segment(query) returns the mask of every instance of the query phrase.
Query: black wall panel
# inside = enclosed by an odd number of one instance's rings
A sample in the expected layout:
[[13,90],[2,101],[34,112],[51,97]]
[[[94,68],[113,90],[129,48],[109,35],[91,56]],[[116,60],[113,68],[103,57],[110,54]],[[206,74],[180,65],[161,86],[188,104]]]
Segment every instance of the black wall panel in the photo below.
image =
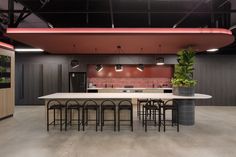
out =
[[[122,64],[138,64],[141,60],[143,64],[155,64],[155,60],[156,56],[141,56],[136,55],[124,56],[92,55],[53,55],[27,54],[16,54],[16,104],[23,105],[31,105],[44,104],[36,98],[39,96],[59,92],[68,92],[68,72],[87,72],[87,64],[117,64],[118,62]],[[194,76],[198,83],[196,87],[196,92],[208,94],[213,96],[213,98],[208,100],[203,100],[197,101],[196,105],[218,105],[229,106],[236,105],[236,67],[236,55],[197,55],[196,60]],[[165,57],[165,64],[176,64],[176,55],[170,55]],[[71,69],[70,62],[73,59],[78,59],[81,65],[75,69]]]

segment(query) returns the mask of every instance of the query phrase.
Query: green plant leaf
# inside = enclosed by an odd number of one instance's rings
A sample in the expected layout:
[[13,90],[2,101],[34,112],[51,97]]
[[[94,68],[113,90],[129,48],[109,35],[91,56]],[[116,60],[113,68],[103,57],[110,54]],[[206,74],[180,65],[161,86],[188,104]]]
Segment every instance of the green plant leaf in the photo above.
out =
[[178,64],[175,65],[175,69],[174,76],[171,81],[171,82],[173,86],[188,87],[195,86],[196,84],[196,80],[193,80],[193,72],[194,68],[193,68],[195,56],[195,52],[190,48],[186,49],[184,49],[179,51],[177,54],[177,60]]

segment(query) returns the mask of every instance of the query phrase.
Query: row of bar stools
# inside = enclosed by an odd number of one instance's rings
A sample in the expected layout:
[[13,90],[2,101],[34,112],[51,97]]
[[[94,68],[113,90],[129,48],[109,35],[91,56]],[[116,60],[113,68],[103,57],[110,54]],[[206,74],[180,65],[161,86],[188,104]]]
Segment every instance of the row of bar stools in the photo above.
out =
[[[116,125],[118,120],[118,130],[119,132],[120,130],[121,122],[124,121],[130,121],[131,131],[133,131],[133,106],[130,100],[123,100],[118,103],[117,108],[115,103],[111,100],[104,100],[99,106],[96,101],[92,100],[87,100],[83,103],[73,99],[74,100],[69,100],[65,102],[65,105],[60,102],[56,100],[52,100],[48,101],[47,106],[47,129],[49,132],[49,126],[53,124],[54,125],[59,125],[55,122],[60,121],[60,129],[62,132],[62,127],[64,123],[65,125],[65,130],[67,130],[68,125],[72,126],[72,122],[77,121],[78,131],[80,131],[80,127],[82,126],[84,132],[86,125],[87,127],[90,121],[95,121],[96,129],[97,132],[98,128],[98,127],[100,123],[100,115],[101,117],[101,131],[103,131],[104,123],[106,121],[113,121],[114,129],[115,132],[116,130]],[[120,116],[121,112],[126,110],[130,112],[130,118],[128,119],[121,119]],[[105,111],[107,111],[109,110],[113,111],[114,118],[112,120],[110,119],[105,119]],[[49,114],[50,110],[53,110],[53,121],[49,123]],[[93,111],[95,111],[95,118],[89,116],[89,113]],[[74,118],[73,113],[77,111],[77,116],[78,117]],[[56,112],[58,113],[59,111],[59,118],[60,119],[56,118]],[[116,118],[116,114],[118,111],[118,119],[117,121]],[[101,108],[101,113],[100,110],[100,106]],[[65,114],[65,116],[62,115]]]
[[[103,131],[104,122],[107,121],[113,121],[114,129],[115,132],[116,130],[116,105],[113,101],[109,100],[106,100],[102,102],[101,105],[101,131]],[[110,111],[109,110],[113,111],[113,119],[105,119],[105,112],[106,110]]]
[[[96,101],[92,100],[88,100],[84,102],[83,107],[83,119],[82,121],[83,131],[85,130],[85,126],[88,126],[88,122],[91,121],[95,121],[96,131],[98,131],[98,127],[100,122],[99,116],[100,118],[100,107],[97,103]],[[90,111],[95,111],[95,119],[90,119],[89,116],[89,112],[92,112]]]
[[[166,131],[167,121],[171,121],[171,125],[173,126],[175,125],[177,126],[177,130],[179,133],[179,120],[178,105],[176,101],[171,99],[172,100],[163,101],[159,99],[155,99],[153,100],[149,100],[143,107],[143,112],[144,110],[143,117],[143,126],[145,127],[145,131],[147,131],[148,122],[152,121],[154,124],[155,127],[157,123],[156,118],[157,115],[158,117],[158,131],[160,131],[160,128],[162,124],[164,128],[164,132]],[[167,120],[166,115],[166,113],[169,109],[172,113],[171,120]]]
[[145,128],[145,132],[147,132],[148,121],[149,123],[152,122],[154,123],[154,126],[157,126],[157,115],[158,117],[158,129],[160,132],[160,122],[161,116],[160,118],[161,113],[159,112],[161,112],[160,103],[159,101],[150,100],[144,105],[143,106],[143,113],[142,117],[143,121],[143,125]]
[[[133,106],[131,101],[127,100],[125,100],[121,101],[118,105],[118,131],[120,131],[121,121],[128,121],[130,122],[131,130],[132,132],[133,130]],[[125,111],[125,110],[130,112],[130,118],[128,119],[121,119],[120,117],[121,111]]]
[[[66,121],[65,126],[65,130],[67,130],[67,126],[68,122],[67,121],[67,115],[69,112],[69,125],[72,126],[72,122],[75,121],[77,121],[78,129],[78,131],[80,131],[80,127],[82,124],[82,120],[81,113],[83,110],[83,105],[81,104],[76,100],[69,100],[64,104],[66,104],[66,108],[65,115]],[[76,111],[77,111],[77,119],[74,119],[73,116],[73,112]]]
[[[60,131],[62,131],[62,127],[65,122],[66,124],[66,118],[64,119],[62,118],[63,114],[63,111],[66,107],[66,105],[62,105],[59,101],[55,100],[49,100],[47,103],[46,107],[47,113],[47,118],[46,116],[47,122],[47,131],[49,131],[49,126],[52,125],[58,125],[57,121],[59,121],[60,129]],[[52,109],[53,113],[53,121],[50,122],[50,118],[49,113]],[[56,118],[56,112],[59,112],[59,117],[60,115],[59,119],[57,118]]]
[[147,99],[137,99],[137,115],[140,121],[143,114],[143,110],[142,109],[145,104],[150,100]]

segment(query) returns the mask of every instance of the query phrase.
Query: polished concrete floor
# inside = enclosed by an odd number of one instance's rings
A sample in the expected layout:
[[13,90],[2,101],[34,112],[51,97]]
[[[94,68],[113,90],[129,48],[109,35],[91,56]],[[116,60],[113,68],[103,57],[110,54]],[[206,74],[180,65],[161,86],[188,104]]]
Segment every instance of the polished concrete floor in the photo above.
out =
[[181,126],[178,134],[175,128],[169,127],[165,134],[163,131],[159,132],[151,127],[146,134],[136,119],[134,132],[130,132],[127,128],[118,133],[108,129],[103,132],[96,132],[92,129],[88,130],[85,132],[79,132],[75,129],[71,129],[65,133],[65,131],[61,132],[56,129],[50,130],[50,132],[46,132],[44,109],[41,105],[37,107],[16,107],[15,113],[14,117],[1,121],[0,122],[0,156],[3,157],[83,157],[158,157],[156,156],[165,157],[236,157],[236,107],[196,107],[196,124],[193,126]]

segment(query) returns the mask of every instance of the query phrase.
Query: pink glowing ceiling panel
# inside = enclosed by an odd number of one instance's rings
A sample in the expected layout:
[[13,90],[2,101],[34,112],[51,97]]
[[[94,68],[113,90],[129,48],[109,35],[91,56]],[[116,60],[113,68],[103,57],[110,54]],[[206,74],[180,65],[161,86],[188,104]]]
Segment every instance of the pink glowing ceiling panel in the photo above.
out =
[[34,47],[43,49],[48,52],[54,54],[176,54],[178,50],[191,46],[193,48],[198,52],[213,48],[220,48],[229,45],[234,41],[234,37],[230,31],[226,29],[212,28],[8,28],[6,35],[13,39]]
[[11,45],[3,42],[0,42],[0,47],[3,48],[13,50],[15,48]]

